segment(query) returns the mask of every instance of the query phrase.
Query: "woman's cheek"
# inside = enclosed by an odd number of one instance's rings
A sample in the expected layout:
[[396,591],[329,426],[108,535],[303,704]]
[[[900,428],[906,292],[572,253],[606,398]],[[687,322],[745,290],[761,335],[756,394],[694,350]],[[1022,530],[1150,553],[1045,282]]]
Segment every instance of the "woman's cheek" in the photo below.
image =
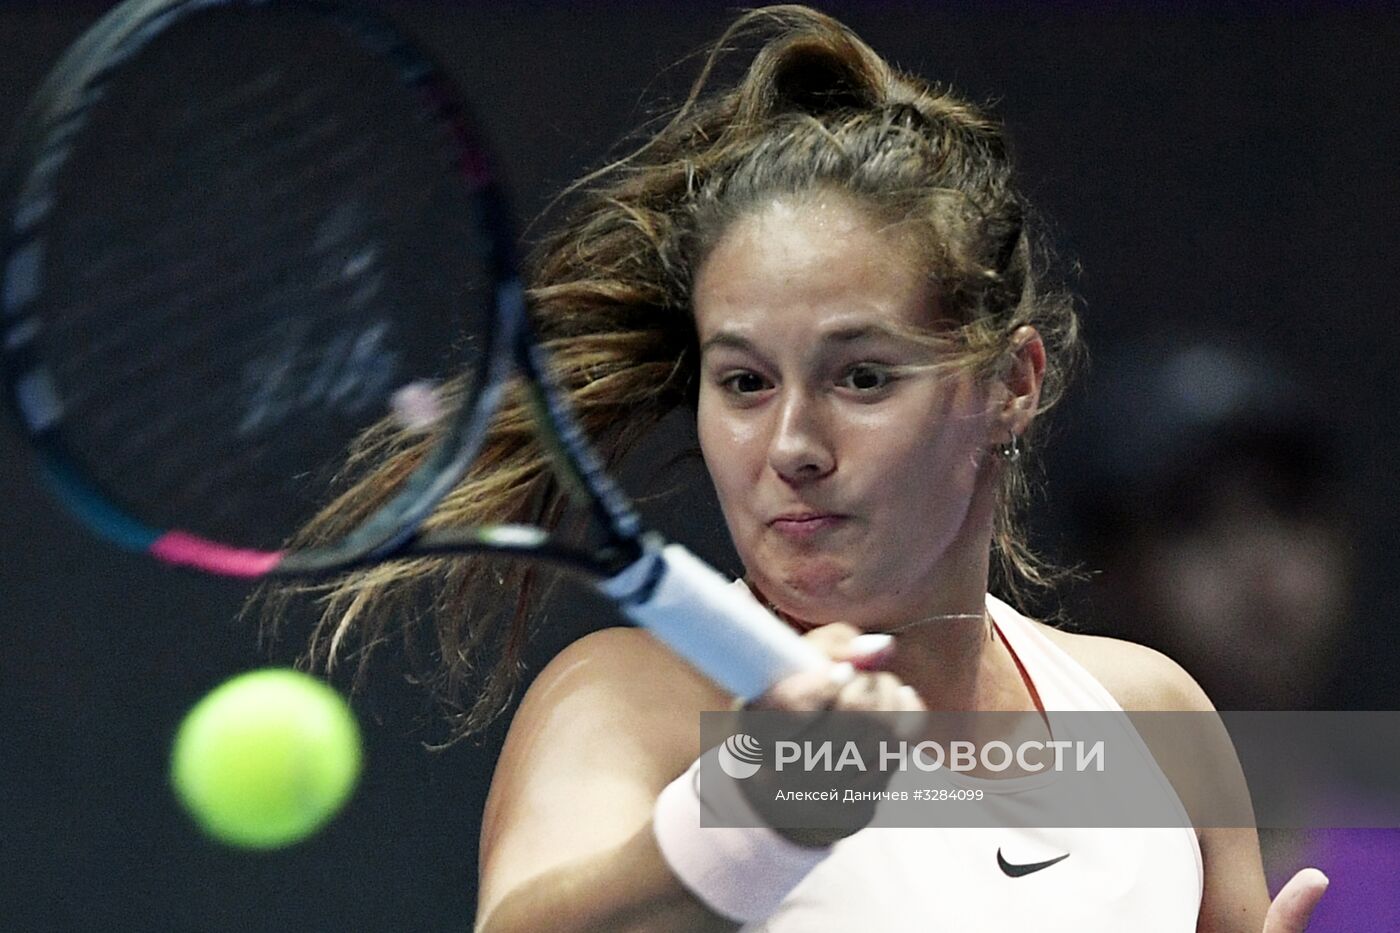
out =
[[724,418],[711,413],[706,417],[702,407],[697,432],[702,455],[731,537],[738,544],[747,535],[752,533],[748,502],[757,481],[757,467],[751,462],[756,455],[754,432],[737,419]]

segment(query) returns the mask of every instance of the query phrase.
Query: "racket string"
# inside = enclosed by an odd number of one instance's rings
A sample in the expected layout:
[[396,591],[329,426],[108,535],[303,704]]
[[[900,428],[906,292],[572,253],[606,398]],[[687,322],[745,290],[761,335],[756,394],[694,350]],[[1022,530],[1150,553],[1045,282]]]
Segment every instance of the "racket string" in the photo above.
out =
[[[191,42],[123,66],[122,87],[105,96],[129,102],[74,135],[106,135],[120,144],[82,147],[64,171],[66,204],[50,214],[81,222],[45,230],[49,278],[62,280],[45,295],[44,341],[69,414],[67,429],[91,471],[140,509],[172,517],[203,501],[216,529],[252,502],[266,502],[269,477],[297,502],[268,541],[279,542],[310,515],[311,490],[361,430],[389,411],[388,400],[401,385],[473,365],[453,357],[473,346],[460,338],[462,312],[486,316],[490,297],[479,299],[480,310],[461,306],[490,281],[468,199],[454,187],[441,141],[452,135],[426,118],[424,104],[386,65],[351,61],[333,74],[320,59],[309,72],[224,61],[203,64],[177,82],[186,99],[167,101],[169,64],[187,59]],[[303,49],[293,41],[268,61],[297,60]],[[233,490],[227,510],[206,505],[221,490]],[[452,286],[424,284],[460,267]],[[220,35],[218,44],[232,50],[239,38]],[[131,96],[145,82],[155,90]]]

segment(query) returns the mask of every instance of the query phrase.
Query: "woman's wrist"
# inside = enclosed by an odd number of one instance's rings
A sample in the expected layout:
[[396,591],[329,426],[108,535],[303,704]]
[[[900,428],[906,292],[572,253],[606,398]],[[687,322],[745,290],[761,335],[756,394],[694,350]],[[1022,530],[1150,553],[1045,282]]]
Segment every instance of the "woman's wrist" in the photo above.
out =
[[[659,794],[653,816],[653,827],[659,851],[680,882],[699,900],[716,913],[741,923],[763,919],[773,913],[784,898],[830,853],[830,846],[804,846],[766,826],[701,827],[702,802],[698,786],[699,760]],[[741,795],[736,795],[736,806],[746,806]]]

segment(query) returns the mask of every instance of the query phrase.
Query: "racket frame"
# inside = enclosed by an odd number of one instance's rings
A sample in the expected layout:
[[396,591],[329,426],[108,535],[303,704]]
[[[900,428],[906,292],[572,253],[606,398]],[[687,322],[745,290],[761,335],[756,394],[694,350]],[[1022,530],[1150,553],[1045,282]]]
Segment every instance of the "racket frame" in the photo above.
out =
[[[529,340],[523,289],[518,274],[507,201],[491,170],[492,160],[449,78],[385,17],[362,6],[316,0],[130,0],[109,11],[68,49],[48,75],[20,120],[20,134],[3,177],[14,198],[0,241],[0,362],[12,410],[35,451],[49,487],[72,513],[103,538],[127,550],[150,553],[162,561],[218,575],[249,578],[319,576],[387,559],[414,546],[417,528],[466,473],[483,442],[512,372],[529,365],[545,373]],[[393,64],[404,86],[418,94],[453,141],[453,162],[476,208],[495,286],[492,320],[470,388],[471,405],[463,407],[449,423],[444,436],[393,497],[348,534],[324,546],[294,552],[236,547],[180,530],[155,528],[132,515],[102,485],[85,474],[63,435],[63,408],[49,371],[34,349],[43,325],[25,309],[41,292],[45,218],[70,151],[120,68],[173,26],[210,9],[275,6],[301,9],[324,17],[377,58]],[[449,549],[521,551],[520,536],[480,528],[453,531],[422,542],[423,553],[442,553]],[[540,556],[573,565],[589,563],[560,545],[550,545]],[[616,498],[598,514],[627,514]],[[557,397],[545,407],[558,409]]]
[[[4,215],[0,276],[0,358],[11,401],[52,487],[72,512],[99,535],[126,549],[145,551],[165,562],[219,575],[250,578],[323,576],[382,561],[432,554],[486,552],[545,560],[585,575],[633,621],[645,627],[730,693],[749,699],[791,672],[828,668],[829,661],[754,599],[680,546],[642,532],[638,516],[589,443],[550,369],[546,353],[532,338],[523,286],[519,279],[506,199],[490,168],[492,162],[448,78],[386,19],[362,8],[317,0],[128,0],[105,16],[62,57],[26,112],[16,160],[5,177],[21,201],[20,211]],[[425,93],[438,119],[454,131],[458,169],[478,207],[495,287],[493,326],[472,379],[472,401],[452,418],[442,439],[389,501],[338,542],[301,552],[260,551],[233,547],[180,531],[159,531],[136,521],[82,473],[62,437],[62,410],[55,393],[43,399],[47,371],[32,349],[39,323],[23,308],[39,291],[25,275],[39,275],[45,184],[60,173],[69,141],[82,130],[89,109],[103,97],[103,81],[168,27],[200,11],[218,7],[294,6],[329,16],[378,56],[394,59],[406,84]],[[522,375],[541,428],[548,435],[566,479],[583,488],[605,541],[593,548],[571,546],[538,528],[516,525],[489,525],[418,532],[424,520],[468,472],[485,439],[512,375]]]

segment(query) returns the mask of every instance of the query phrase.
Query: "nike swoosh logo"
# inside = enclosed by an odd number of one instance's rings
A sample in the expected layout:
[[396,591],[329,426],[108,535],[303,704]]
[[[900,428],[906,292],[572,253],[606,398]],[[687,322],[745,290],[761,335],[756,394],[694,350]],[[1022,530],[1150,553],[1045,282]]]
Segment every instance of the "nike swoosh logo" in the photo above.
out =
[[1049,867],[1069,857],[1069,853],[1045,861],[1023,864],[1015,864],[1007,862],[998,848],[997,857],[998,864],[1003,873],[1012,878],[1025,876]]

